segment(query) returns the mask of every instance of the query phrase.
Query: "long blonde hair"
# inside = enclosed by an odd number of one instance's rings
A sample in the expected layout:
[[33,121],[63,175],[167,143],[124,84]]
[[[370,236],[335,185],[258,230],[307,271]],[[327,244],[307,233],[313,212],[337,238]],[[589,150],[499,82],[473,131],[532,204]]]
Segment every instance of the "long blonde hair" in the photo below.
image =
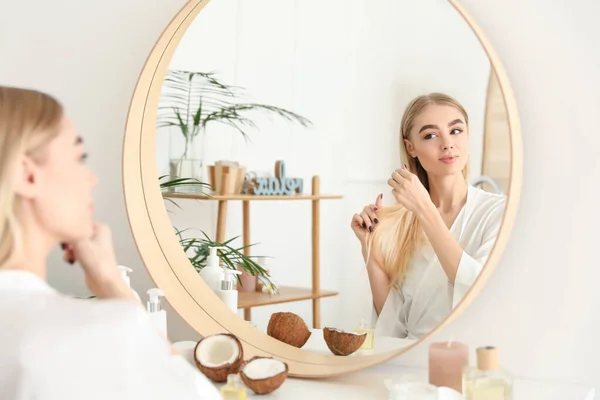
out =
[[63,107],[57,100],[46,94],[33,90],[10,87],[0,86],[0,267],[10,260],[14,253],[21,245],[20,228],[16,217],[18,204],[17,198],[14,187],[14,181],[20,157],[24,154],[33,156],[58,134],[63,115]]
[[[417,246],[426,243],[426,238],[422,231],[421,223],[414,214],[399,204],[388,207],[384,207],[376,212],[379,221],[369,239],[369,258],[374,248],[382,268],[390,280],[391,284],[401,284],[406,274],[409,263]],[[429,191],[429,182],[427,173],[417,158],[410,157],[405,144],[405,139],[410,141],[410,135],[415,120],[428,105],[447,105],[455,108],[462,113],[468,127],[468,114],[462,105],[455,99],[445,94],[439,93],[431,93],[417,97],[410,102],[406,108],[402,118],[400,130],[400,145],[401,159],[406,161],[409,170],[417,176],[425,188]],[[469,161],[461,173],[467,179],[469,171]]]

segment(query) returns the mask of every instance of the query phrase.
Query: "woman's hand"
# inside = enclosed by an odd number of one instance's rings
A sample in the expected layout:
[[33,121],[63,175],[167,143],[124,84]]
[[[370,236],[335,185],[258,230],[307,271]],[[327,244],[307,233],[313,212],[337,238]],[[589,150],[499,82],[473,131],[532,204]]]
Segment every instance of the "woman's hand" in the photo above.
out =
[[396,201],[419,217],[422,211],[426,210],[429,206],[433,205],[429,193],[416,175],[412,173],[404,166],[403,168],[395,170],[388,181],[388,185],[392,188],[392,194],[396,200]]
[[359,214],[354,214],[351,223],[351,227],[357,237],[363,246],[366,244],[369,233],[373,231],[373,226],[379,222],[376,215],[377,210],[382,207],[382,193],[376,199],[375,203],[365,206]]
[[85,273],[85,279],[88,289],[95,295],[100,298],[126,298],[135,299],[129,287],[127,287],[118,270],[112,243],[112,237],[110,229],[105,225],[96,223],[94,227],[94,232],[91,238],[81,239],[76,242],[63,245],[65,249],[65,258],[71,263],[78,261]]

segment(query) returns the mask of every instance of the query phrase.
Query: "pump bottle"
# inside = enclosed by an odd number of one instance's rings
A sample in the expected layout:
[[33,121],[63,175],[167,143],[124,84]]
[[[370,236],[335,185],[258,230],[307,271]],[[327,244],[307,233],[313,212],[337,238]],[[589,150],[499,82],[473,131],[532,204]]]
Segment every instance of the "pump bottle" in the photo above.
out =
[[220,260],[218,256],[217,251],[223,247],[209,247],[209,254],[206,266],[201,269],[199,273],[202,278],[209,287],[216,293],[220,289],[222,280],[223,270],[220,266]]
[[138,293],[134,291],[131,287],[130,278],[127,273],[131,273],[133,270],[130,268],[119,264],[118,269],[122,276],[124,281],[131,290],[138,301],[142,304],[141,299]]
[[238,305],[238,291],[234,287],[234,283],[235,275],[241,274],[242,272],[238,270],[234,270],[227,268],[223,268],[223,274],[224,276],[222,281],[220,290],[218,290],[217,294],[220,299],[224,302],[227,307],[235,313],[237,313]]
[[161,297],[164,297],[164,291],[158,288],[148,289],[147,293],[149,297],[147,304],[147,310],[150,316],[151,321],[160,332],[167,338],[167,318],[166,311],[162,309],[161,301]]

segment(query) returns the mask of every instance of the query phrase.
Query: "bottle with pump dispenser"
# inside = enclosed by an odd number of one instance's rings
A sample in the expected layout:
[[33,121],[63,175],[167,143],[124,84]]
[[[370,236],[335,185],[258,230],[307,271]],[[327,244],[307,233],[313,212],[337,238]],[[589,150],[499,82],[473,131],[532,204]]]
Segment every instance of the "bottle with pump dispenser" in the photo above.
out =
[[147,293],[149,297],[147,304],[147,310],[150,316],[151,320],[158,330],[167,338],[167,318],[166,311],[162,309],[161,301],[161,297],[164,297],[164,291],[158,288],[148,289]]
[[462,392],[466,400],[512,400],[512,389],[513,381],[511,376],[503,369],[498,365],[498,353],[495,347],[488,346],[476,349],[477,357],[477,367],[465,367],[463,374]]
[[222,300],[229,309],[236,313],[238,308],[238,291],[234,287],[234,283],[235,275],[241,274],[242,272],[238,270],[234,270],[227,268],[223,268],[223,279],[221,282],[221,286],[217,293],[218,297]]
[[235,374],[229,374],[227,378],[227,382],[221,389],[222,400],[246,400],[246,389],[240,379],[239,375]]
[[360,349],[365,350],[372,350],[374,347],[374,329],[369,327],[367,323],[366,319],[362,318],[361,323],[359,327],[355,329],[355,333],[362,334],[366,333],[366,337],[364,342]]
[[118,265],[118,269],[121,274],[123,279],[127,285],[131,290],[136,298],[141,304],[141,299],[138,293],[134,291],[131,287],[130,278],[127,273],[131,273],[133,270],[130,268],[122,265]]
[[209,255],[207,261],[207,265],[201,269],[199,273],[202,278],[209,287],[216,293],[220,290],[223,272],[223,270],[220,266],[220,259],[217,253],[218,250],[222,249],[222,247],[213,246],[215,247],[209,247]]

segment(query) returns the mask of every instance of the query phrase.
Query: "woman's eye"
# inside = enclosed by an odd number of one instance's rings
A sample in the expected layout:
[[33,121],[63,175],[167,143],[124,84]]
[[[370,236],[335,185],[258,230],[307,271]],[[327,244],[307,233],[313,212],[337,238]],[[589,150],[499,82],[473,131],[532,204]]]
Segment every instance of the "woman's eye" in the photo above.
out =
[[432,133],[428,133],[430,134],[426,134],[424,137],[425,140],[427,140],[431,139],[436,135]]
[[450,132],[453,134],[458,134],[462,133],[462,130],[457,128],[455,129],[454,129]]

